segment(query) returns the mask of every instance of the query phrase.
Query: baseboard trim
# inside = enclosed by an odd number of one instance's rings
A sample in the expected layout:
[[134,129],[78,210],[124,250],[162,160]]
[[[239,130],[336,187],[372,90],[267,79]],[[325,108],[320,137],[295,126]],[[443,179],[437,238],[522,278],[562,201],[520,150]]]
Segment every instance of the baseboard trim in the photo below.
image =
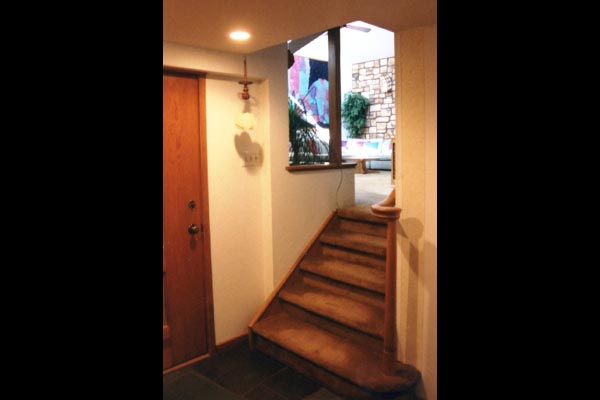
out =
[[[224,352],[248,340],[248,335],[249,334],[245,333],[220,343],[216,345],[216,353]],[[207,354],[194,358],[185,362],[169,368],[163,371],[163,375],[170,373],[188,366],[199,362],[210,357],[210,354]]]
[[248,333],[244,333],[240,335],[220,343],[216,345],[216,352],[219,353],[230,349],[231,348],[236,346],[248,340]]
[[201,361],[207,358],[211,355],[207,354],[200,356],[196,357],[192,359],[177,365],[169,368],[165,370],[163,370],[163,375],[170,373]]

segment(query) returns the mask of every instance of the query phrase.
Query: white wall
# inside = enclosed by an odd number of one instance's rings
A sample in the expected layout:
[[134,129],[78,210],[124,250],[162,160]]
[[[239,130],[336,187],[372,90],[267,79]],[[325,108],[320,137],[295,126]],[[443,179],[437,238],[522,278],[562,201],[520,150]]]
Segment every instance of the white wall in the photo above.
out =
[[423,378],[417,389],[420,399],[437,400],[437,78],[437,27],[436,25],[396,32],[396,109],[398,117],[396,147],[396,167],[398,172],[396,184],[397,204],[402,209],[398,232],[398,274],[397,289],[398,301],[397,310],[399,359],[420,369]]
[[[246,332],[246,326],[258,308],[289,269],[306,244],[329,213],[337,207],[352,204],[354,197],[354,169],[290,173],[285,168],[288,164],[287,57],[287,46],[283,44],[247,56],[248,76],[257,83],[250,86],[252,110],[257,115],[257,128],[250,131],[250,138],[254,145],[260,146],[263,156],[260,167],[244,168],[235,146],[235,137],[242,133],[233,124],[236,113],[241,112],[243,103],[236,95],[242,88],[237,82],[243,73],[243,59],[240,55],[163,42],[163,65],[207,72],[207,143],[213,286],[217,344]],[[343,177],[338,197],[336,191],[340,182]]]
[[[354,204],[354,169],[333,170],[295,173],[291,174],[282,169],[285,160],[277,160],[273,167],[273,191],[272,195],[273,209],[273,243],[274,279],[275,283],[279,282],[296,259],[304,247],[316,232],[316,230],[330,213],[338,207],[338,201],[340,207],[348,206]],[[342,183],[337,197],[336,188]],[[284,148],[279,144],[278,148]]]
[[[209,199],[211,230],[212,267],[215,315],[215,326],[217,342],[231,338],[242,333],[243,325],[239,322],[251,320],[254,311],[262,304],[264,283],[262,272],[263,262],[262,239],[263,241],[262,198],[263,190],[261,173],[257,167],[242,167],[243,161],[236,150],[234,141],[236,136],[241,137],[242,133],[233,123],[235,117],[241,110],[240,101],[236,94],[240,91],[240,85],[235,81],[220,79],[206,79],[207,115],[207,144]],[[264,131],[259,127],[249,131],[251,140],[260,143],[264,141]],[[259,84],[251,86],[254,92],[261,92]],[[265,124],[259,118],[257,123]]]
[[423,286],[424,290],[423,309],[423,349],[420,363],[424,374],[425,388],[429,400],[437,400],[437,27],[425,29],[424,35],[425,83],[426,100],[425,105],[426,120],[425,125],[425,220],[423,255],[424,259],[424,269]]

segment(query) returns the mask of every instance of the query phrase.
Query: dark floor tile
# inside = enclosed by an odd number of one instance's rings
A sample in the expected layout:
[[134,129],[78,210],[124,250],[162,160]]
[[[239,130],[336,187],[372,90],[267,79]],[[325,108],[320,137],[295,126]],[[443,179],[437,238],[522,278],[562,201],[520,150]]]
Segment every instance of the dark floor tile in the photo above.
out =
[[304,400],[344,400],[344,399],[324,388],[322,388],[308,396],[303,399]]
[[187,375],[187,372],[180,370],[173,372],[163,375],[163,389],[167,387],[176,381],[180,379],[185,375]]
[[240,400],[241,397],[225,389],[192,371],[186,370],[184,371],[178,371],[168,374],[163,377],[163,400]]
[[253,389],[243,397],[246,399],[251,400],[286,400],[286,398],[281,396],[270,389],[263,385],[259,385]]
[[291,400],[300,400],[309,395],[317,391],[321,386],[317,383],[301,375],[290,368],[286,368],[280,372],[264,381],[263,384],[278,393]]
[[202,361],[194,365],[195,370],[210,379],[213,380],[222,386],[238,394],[246,393],[259,384],[268,377],[284,369],[286,367],[277,361],[270,358],[257,351],[251,351],[248,347],[247,343],[240,345]]

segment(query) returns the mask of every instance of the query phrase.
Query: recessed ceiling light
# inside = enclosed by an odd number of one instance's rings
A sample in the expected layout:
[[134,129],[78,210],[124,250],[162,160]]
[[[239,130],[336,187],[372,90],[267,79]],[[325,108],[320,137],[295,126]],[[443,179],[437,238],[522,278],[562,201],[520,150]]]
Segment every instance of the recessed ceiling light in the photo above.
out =
[[247,40],[250,36],[251,35],[247,32],[243,31],[234,31],[229,34],[229,37],[234,40]]

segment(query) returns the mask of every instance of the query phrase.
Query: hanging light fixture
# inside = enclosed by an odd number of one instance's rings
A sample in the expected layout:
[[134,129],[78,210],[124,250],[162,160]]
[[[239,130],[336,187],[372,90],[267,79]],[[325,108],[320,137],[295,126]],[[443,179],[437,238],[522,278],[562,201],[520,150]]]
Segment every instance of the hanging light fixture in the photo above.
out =
[[248,130],[254,128],[255,122],[255,118],[250,109],[249,101],[250,97],[248,86],[254,82],[248,81],[247,74],[247,69],[246,56],[244,56],[244,62],[243,60],[244,70],[244,75],[243,80],[238,83],[243,85],[243,90],[241,94],[240,92],[241,97],[244,101],[244,108],[243,112],[236,117],[235,124],[241,129]]

